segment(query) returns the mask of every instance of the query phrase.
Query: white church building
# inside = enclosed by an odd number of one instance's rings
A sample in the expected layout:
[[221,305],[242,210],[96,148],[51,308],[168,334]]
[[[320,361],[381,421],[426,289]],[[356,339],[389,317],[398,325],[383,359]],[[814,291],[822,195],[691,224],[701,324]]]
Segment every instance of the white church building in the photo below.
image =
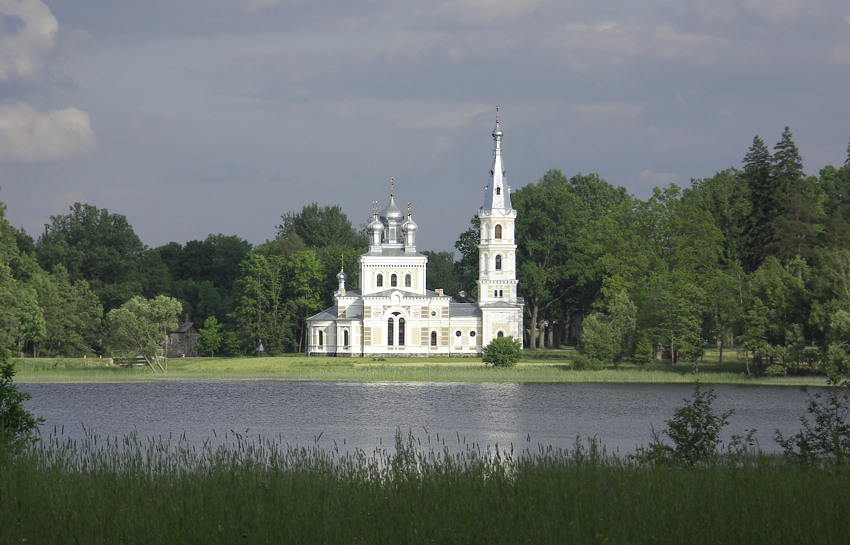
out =
[[459,302],[439,290],[426,290],[426,256],[417,252],[415,242],[418,226],[413,220],[409,204],[406,216],[396,205],[393,186],[388,206],[379,214],[374,201],[372,222],[368,224],[369,250],[359,257],[360,289],[346,290],[346,273],[341,270],[337,277],[340,286],[334,295],[334,305],[307,319],[309,340],[307,351],[310,355],[363,356],[480,356],[483,348],[494,338],[507,335],[521,340],[524,300],[517,295],[515,227],[517,212],[512,207],[502,159],[501,141],[503,134],[500,128],[497,107],[496,126],[492,134],[494,141],[494,158],[490,182],[485,189],[484,203],[478,212],[480,223],[478,298],[476,303]]

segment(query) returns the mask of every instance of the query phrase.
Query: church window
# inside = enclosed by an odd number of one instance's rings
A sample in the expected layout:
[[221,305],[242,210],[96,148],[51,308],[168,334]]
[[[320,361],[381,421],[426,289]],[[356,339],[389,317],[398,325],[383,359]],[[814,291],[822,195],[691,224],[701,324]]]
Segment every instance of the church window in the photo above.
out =
[[504,337],[504,333],[503,331],[499,331],[497,334],[497,337],[502,338],[500,337]]
[[502,226],[498,223],[495,227],[495,238],[497,239],[501,239],[502,237]]
[[405,287],[411,287],[412,283],[412,279],[411,274],[410,275],[409,273],[405,275]]
[[387,324],[388,330],[387,342],[388,346],[393,346],[394,342],[394,321],[393,317],[389,317]]
[[391,287],[397,287],[398,283],[397,275],[394,273],[393,273],[390,278],[390,283]]
[[501,195],[501,187],[496,187],[496,195]]
[[343,335],[343,344],[344,346],[348,346],[349,344],[349,334],[348,330],[344,330]]
[[496,255],[495,260],[495,270],[502,270],[502,256],[500,255]]
[[405,319],[402,317],[398,319],[398,346],[405,346]]
[[473,330],[474,331],[470,331],[469,336],[473,338],[476,336],[476,332]]
[[319,330],[318,333],[318,344],[320,347],[323,346],[323,331]]
[[377,288],[378,287],[382,287],[383,285],[383,275],[379,273],[377,276],[376,281]]
[[430,345],[433,346],[437,346],[437,332],[433,330],[430,334]]
[[457,330],[455,334],[457,336],[455,337],[460,337],[462,334],[463,333],[459,330]]

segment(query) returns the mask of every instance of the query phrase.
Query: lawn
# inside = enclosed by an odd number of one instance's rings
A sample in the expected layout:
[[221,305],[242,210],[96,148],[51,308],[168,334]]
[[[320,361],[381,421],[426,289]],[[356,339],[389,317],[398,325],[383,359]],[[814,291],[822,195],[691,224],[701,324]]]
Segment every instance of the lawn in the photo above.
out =
[[648,383],[693,382],[698,380],[703,383],[747,383],[797,386],[826,384],[824,376],[812,375],[769,378],[747,376],[743,357],[726,350],[721,364],[716,351],[708,351],[700,364],[698,374],[694,374],[690,365],[655,362],[646,366],[625,363],[596,371],[577,370],[570,367],[573,350],[555,350],[526,351],[523,360],[514,368],[495,368],[484,365],[479,358],[426,357],[396,358],[309,357],[301,355],[223,358],[180,358],[168,360],[167,373],[155,372],[146,366],[110,366],[104,358],[13,358],[17,382],[126,382],[172,380],[295,380],[477,382],[599,382]]

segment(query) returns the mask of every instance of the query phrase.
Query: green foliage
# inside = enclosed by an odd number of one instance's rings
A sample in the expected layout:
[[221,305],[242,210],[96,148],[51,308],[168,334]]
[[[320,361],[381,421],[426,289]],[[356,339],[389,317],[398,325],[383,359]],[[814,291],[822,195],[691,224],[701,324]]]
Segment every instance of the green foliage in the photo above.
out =
[[368,241],[364,232],[357,232],[352,226],[346,215],[338,205],[319,207],[317,202],[309,205],[305,205],[299,213],[289,212],[282,216],[282,224],[278,225],[279,236],[285,239],[290,239],[296,236],[301,239],[308,248],[314,249],[329,246],[337,245],[343,248],[361,248],[367,246]]
[[486,346],[483,348],[482,359],[484,363],[488,363],[495,367],[513,367],[522,357],[522,346],[519,341],[511,336],[496,337]]
[[160,296],[149,300],[136,295],[119,308],[111,310],[106,317],[106,325],[108,329],[108,344],[118,354],[143,357],[154,372],[158,366],[161,371],[166,371],[160,361],[168,334],[176,329],[178,322],[177,317],[182,309],[180,302],[173,298]]
[[638,336],[638,338],[633,357],[634,363],[641,365],[648,365],[652,360],[654,353],[652,345],[646,332],[642,331]]
[[843,465],[850,462],[850,402],[850,384],[845,383],[835,386],[825,394],[817,393],[809,396],[807,403],[807,411],[814,421],[801,417],[802,430],[786,439],[778,429],[775,433],[775,439],[783,448],[785,455],[807,465],[814,465],[822,462],[837,465]]
[[608,320],[606,316],[595,311],[583,321],[581,339],[578,347],[581,354],[591,360],[598,360],[602,363],[611,363],[619,355],[621,348],[612,325]]
[[30,399],[31,395],[20,392],[13,382],[14,367],[8,360],[8,354],[4,348],[0,346],[0,450],[6,446],[18,447],[28,442],[32,441],[34,433],[38,432],[38,427],[44,420],[40,418],[36,419],[30,412],[24,409],[23,402]]
[[70,214],[53,216],[43,235],[37,240],[36,255],[41,266],[50,272],[60,264],[66,268],[72,282],[85,279],[107,309],[116,308],[134,295],[154,295],[158,293],[167,271],[158,258],[148,259],[147,249],[135,233],[125,217],[87,204],[75,203],[70,209]]
[[[702,390],[698,382],[690,399],[683,399],[686,404],[675,411],[672,419],[666,421],[667,428],[659,434],[653,430],[653,440],[647,448],[639,448],[636,456],[639,460],[656,464],[671,464],[681,466],[692,466],[708,464],[717,460],[718,448],[722,442],[720,435],[721,431],[728,423],[728,418],[735,412],[731,410],[718,415],[711,405],[716,398],[712,389]],[[668,446],[660,435],[666,435],[674,443]],[[752,431],[746,440],[751,440],[753,433]]]
[[222,330],[222,326],[214,316],[210,316],[205,321],[202,329],[199,330],[197,346],[195,347],[200,355],[214,356],[216,351],[221,347],[224,340],[224,336]]
[[579,353],[573,355],[570,361],[571,368],[577,370],[599,371],[605,368],[605,362],[601,359],[598,358],[594,359],[583,354]]

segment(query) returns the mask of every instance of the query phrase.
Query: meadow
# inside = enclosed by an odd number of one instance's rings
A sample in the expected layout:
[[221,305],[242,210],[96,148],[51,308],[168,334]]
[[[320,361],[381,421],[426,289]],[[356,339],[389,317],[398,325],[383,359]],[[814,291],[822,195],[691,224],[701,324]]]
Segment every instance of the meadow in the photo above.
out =
[[109,365],[104,358],[13,358],[17,382],[127,382],[169,380],[282,380],[478,382],[611,382],[634,383],[686,383],[690,382],[735,384],[740,383],[797,386],[819,386],[825,384],[825,377],[814,374],[782,377],[757,377],[747,374],[742,356],[726,350],[721,364],[716,351],[708,351],[699,366],[699,373],[694,374],[690,365],[655,362],[645,366],[625,363],[600,370],[578,370],[571,367],[572,350],[544,350],[525,353],[523,360],[513,368],[496,368],[484,365],[479,358],[430,357],[426,358],[378,358],[310,357],[300,355],[224,358],[180,358],[168,360],[166,373],[155,373],[147,366],[131,366]]

